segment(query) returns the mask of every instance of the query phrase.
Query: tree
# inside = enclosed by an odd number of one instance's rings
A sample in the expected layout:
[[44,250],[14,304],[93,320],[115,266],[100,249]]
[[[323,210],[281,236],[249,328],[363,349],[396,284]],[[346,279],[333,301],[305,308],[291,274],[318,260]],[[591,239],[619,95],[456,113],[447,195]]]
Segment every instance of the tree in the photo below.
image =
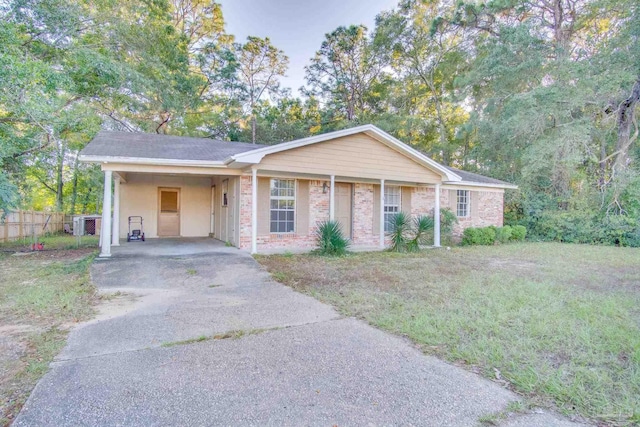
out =
[[320,49],[311,60],[311,64],[305,68],[308,88],[304,92],[309,96],[315,96],[326,104],[327,108],[334,109],[338,112],[348,121],[354,121],[360,113],[376,111],[376,104],[379,99],[374,92],[373,88],[385,77],[383,72],[386,62],[381,50],[375,49],[371,44],[367,36],[367,27],[353,25],[348,27],[340,27],[326,35]]
[[251,126],[251,142],[256,144],[256,109],[263,96],[268,95],[274,98],[281,94],[280,84],[278,78],[285,75],[289,61],[284,52],[273,46],[268,38],[263,39],[250,36],[245,44],[236,44],[236,53],[238,65],[239,79],[242,85],[242,92],[247,109],[250,116]]

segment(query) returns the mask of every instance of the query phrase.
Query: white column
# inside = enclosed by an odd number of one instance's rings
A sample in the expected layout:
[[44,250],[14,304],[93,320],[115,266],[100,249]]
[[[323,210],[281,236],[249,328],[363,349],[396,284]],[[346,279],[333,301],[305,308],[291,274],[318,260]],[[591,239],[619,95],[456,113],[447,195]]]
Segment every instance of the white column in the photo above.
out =
[[335,175],[331,175],[330,180],[330,221],[334,221],[335,219]]
[[257,172],[257,168],[252,168],[252,188],[251,221],[251,253],[256,255],[257,251],[257,199],[258,191]]
[[99,256],[102,257],[111,257],[111,246],[110,242],[111,232],[111,197],[112,171],[107,171],[104,171],[105,180],[104,181],[103,207],[102,214],[101,252]]
[[380,248],[384,248],[385,246],[384,216],[384,205],[385,200],[384,196],[385,190],[385,182],[383,178],[380,182],[381,183],[380,194],[380,214],[379,237],[379,244]]
[[120,186],[121,182],[120,177],[116,175],[114,179],[113,204],[113,226],[112,237],[111,242],[112,246],[119,246],[119,233],[120,223],[119,219],[120,207]]
[[435,184],[435,195],[434,216],[434,247],[440,247],[440,184]]

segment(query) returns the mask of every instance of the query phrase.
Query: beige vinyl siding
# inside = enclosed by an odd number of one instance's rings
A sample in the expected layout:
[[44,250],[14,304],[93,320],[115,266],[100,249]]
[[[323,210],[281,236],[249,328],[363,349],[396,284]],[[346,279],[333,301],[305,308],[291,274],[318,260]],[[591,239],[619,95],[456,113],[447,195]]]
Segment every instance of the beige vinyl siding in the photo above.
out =
[[401,210],[409,215],[411,214],[411,205],[412,199],[411,201],[412,188],[410,187],[402,187],[401,192]]
[[143,216],[145,236],[151,238],[157,237],[158,215],[158,187],[165,187],[180,188],[180,235],[186,237],[208,236],[210,230],[211,180],[207,177],[173,176],[141,174],[128,174],[126,183],[121,184],[120,191],[120,227],[119,234],[120,238],[125,238],[128,230],[128,216]]
[[309,180],[297,180],[297,186],[295,208],[295,218],[296,220],[295,231],[297,235],[306,236],[309,232]]
[[357,134],[265,156],[260,163],[260,168],[285,172],[343,176],[348,177],[372,179],[381,179],[425,183],[438,183],[442,181],[440,175],[415,162],[404,155],[390,148],[378,141],[364,134]]

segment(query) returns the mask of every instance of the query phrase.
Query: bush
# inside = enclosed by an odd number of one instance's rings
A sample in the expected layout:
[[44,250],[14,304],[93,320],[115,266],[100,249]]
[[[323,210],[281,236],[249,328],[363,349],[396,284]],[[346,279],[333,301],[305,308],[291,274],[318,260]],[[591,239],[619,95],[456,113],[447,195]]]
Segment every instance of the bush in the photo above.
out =
[[[511,227],[511,231],[510,240],[515,241],[524,241],[527,231],[526,227],[521,225],[517,225],[513,227]],[[505,227],[502,228],[506,228],[506,225]]]
[[349,245],[349,240],[344,235],[340,224],[336,221],[324,221],[319,223],[316,232],[316,241],[318,248],[318,253],[325,255],[344,255],[346,252]]
[[569,243],[598,244],[635,247],[640,247],[640,223],[637,218],[626,215],[602,215],[586,211],[571,210],[567,211],[548,211],[540,213],[537,218],[531,220],[531,238],[547,241],[556,241]]
[[411,252],[417,251],[420,249],[420,245],[425,243],[429,236],[429,232],[434,229],[434,221],[432,217],[422,215],[415,218],[414,217],[413,226],[414,237],[408,242],[407,249]]
[[391,238],[391,245],[389,250],[396,252],[414,252],[419,250],[421,244],[425,243],[433,229],[434,222],[432,218],[427,216],[420,216],[413,219],[412,221],[410,215],[404,212],[399,212],[391,217],[391,231],[389,234]]
[[493,245],[496,240],[496,227],[491,227],[477,228],[471,227],[464,230],[463,235],[462,241],[462,245]]
[[441,235],[451,235],[453,231],[453,226],[458,223],[458,219],[455,213],[454,213],[449,209],[444,208],[440,210]]
[[496,228],[496,241],[503,244],[509,242],[512,238],[512,227],[508,225],[505,226]]

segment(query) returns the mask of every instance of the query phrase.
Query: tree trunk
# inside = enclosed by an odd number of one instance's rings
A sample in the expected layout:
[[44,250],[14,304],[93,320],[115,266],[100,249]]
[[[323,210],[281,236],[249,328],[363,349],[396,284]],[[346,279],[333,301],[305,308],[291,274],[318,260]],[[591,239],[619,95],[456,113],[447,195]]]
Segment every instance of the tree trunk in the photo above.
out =
[[81,213],[87,213],[87,209],[88,205],[91,195],[93,189],[91,186],[86,193],[84,198]]
[[[620,104],[618,111],[618,120],[617,118],[618,134],[616,152],[613,169],[614,175],[624,171],[628,167],[629,159],[629,149],[638,136],[638,128],[635,113],[636,108],[640,99],[640,77],[639,75],[632,88],[631,95]],[[635,128],[633,136],[631,133],[633,126]]]
[[78,174],[79,160],[79,156],[77,155],[74,162],[73,178],[72,183],[72,193],[70,211],[71,215],[75,214],[76,203],[77,199]]
[[63,178],[64,158],[66,151],[65,145],[63,141],[59,141],[58,156],[56,170],[56,207],[58,212],[62,212],[63,208],[63,189],[64,185]]
[[255,113],[252,113],[251,119],[252,127],[252,143],[255,144],[256,144],[256,118]]

